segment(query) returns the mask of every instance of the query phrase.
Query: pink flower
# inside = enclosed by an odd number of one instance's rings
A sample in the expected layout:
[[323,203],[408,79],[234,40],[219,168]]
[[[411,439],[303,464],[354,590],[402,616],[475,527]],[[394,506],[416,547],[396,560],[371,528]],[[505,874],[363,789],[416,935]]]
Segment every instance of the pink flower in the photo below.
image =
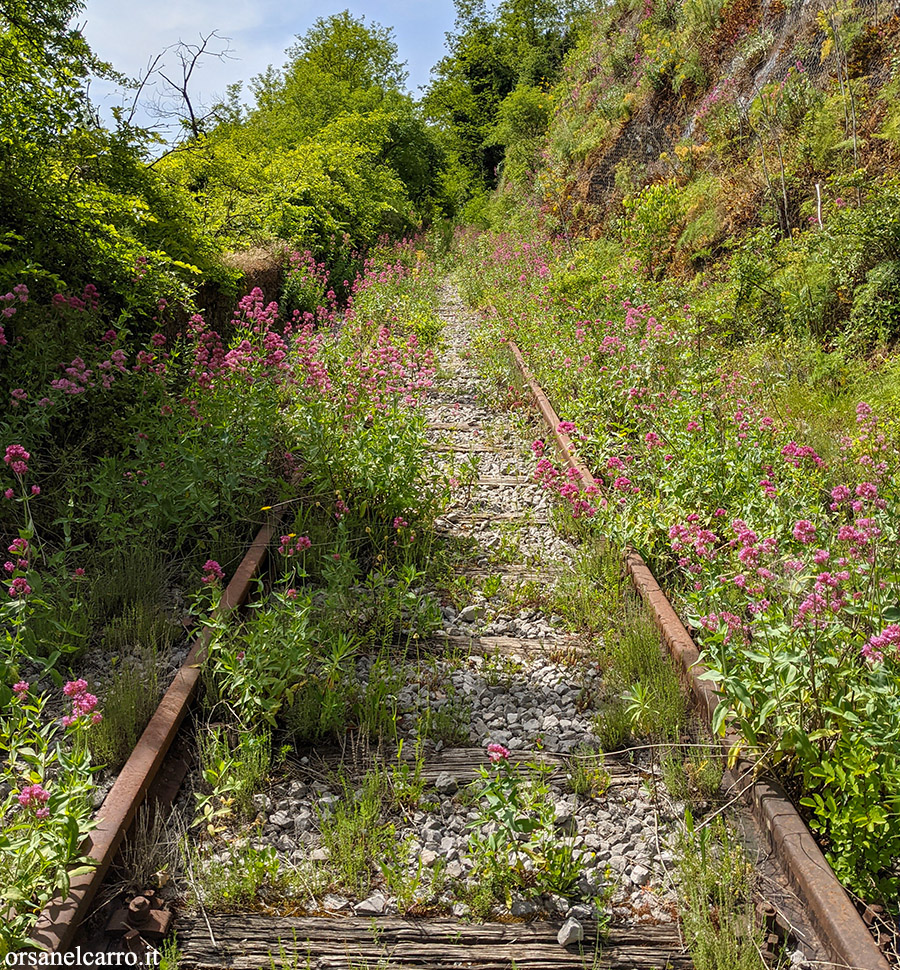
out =
[[296,599],[297,595],[297,590],[294,588],[289,588],[285,594],[286,598],[292,600]]
[[397,530],[407,526],[408,522],[400,516],[396,516],[393,521],[393,528]]
[[18,475],[23,475],[27,473],[28,469],[27,463],[31,456],[20,444],[12,444],[7,447],[4,456],[4,460],[14,473]]
[[809,544],[815,539],[816,533],[816,527],[808,520],[800,520],[794,524],[792,532],[794,539],[805,545]]
[[868,482],[864,482],[856,486],[856,495],[861,498],[868,500],[875,500],[878,496],[878,490],[875,484]]
[[31,594],[32,590],[24,577],[19,577],[12,580],[9,590],[9,596],[13,598],[25,597]]
[[83,678],[64,684],[63,693],[72,701],[72,713],[61,718],[63,726],[67,728],[77,725],[81,717],[93,714],[90,721],[95,724],[99,722],[98,718],[102,719],[99,713],[93,713],[99,701],[96,696],[88,692],[87,683]]
[[12,500],[14,497],[14,491],[11,487],[5,490],[4,495],[7,500]]
[[889,647],[894,647],[895,651],[900,645],[900,625],[892,624],[883,629],[881,634],[873,635],[862,649],[861,653],[866,659],[883,660],[883,650]]
[[203,569],[202,583],[209,585],[218,582],[224,578],[224,571],[217,561],[210,559],[205,562]]
[[85,576],[85,571],[83,567],[79,567],[74,570],[73,574],[73,578],[79,578]]
[[28,682],[24,681],[20,681],[13,685],[13,692],[20,696],[26,694],[30,686]]
[[573,422],[567,421],[562,421],[558,424],[557,431],[564,434],[570,435],[575,432],[576,426]]
[[700,618],[701,627],[711,632],[716,632],[718,628],[718,616],[716,613],[712,613]]
[[865,659],[874,662],[881,662],[883,659],[883,653],[872,646],[872,640],[863,645],[860,651],[861,656]]
[[37,810],[43,807],[49,799],[49,792],[40,784],[33,784],[22,789],[18,794],[17,798],[21,806],[25,808],[31,808]]
[[278,552],[286,556],[291,556],[298,552],[302,552],[311,547],[311,540],[306,536],[297,537],[293,534],[290,534],[281,536],[281,542]]
[[492,763],[496,763],[500,761],[504,761],[508,759],[510,755],[509,750],[503,746],[497,743],[489,743],[487,749],[488,757]]
[[35,485],[31,485],[31,496],[37,496],[41,494],[41,490],[39,486]]
[[73,714],[77,717],[82,715],[91,713],[97,706],[98,700],[96,696],[87,692],[83,692],[72,699],[73,707]]

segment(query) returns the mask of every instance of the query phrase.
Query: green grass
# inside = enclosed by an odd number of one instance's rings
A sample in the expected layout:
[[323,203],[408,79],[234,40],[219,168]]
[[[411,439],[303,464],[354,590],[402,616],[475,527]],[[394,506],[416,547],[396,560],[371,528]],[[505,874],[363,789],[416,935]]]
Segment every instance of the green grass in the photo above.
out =
[[394,825],[383,820],[388,783],[382,772],[374,770],[367,773],[354,790],[347,779],[343,780],[342,796],[330,812],[323,813],[320,818],[320,833],[323,846],[329,850],[328,870],[333,880],[334,887],[353,893],[362,898],[369,893],[379,861],[385,858],[396,843]]
[[126,663],[116,668],[111,679],[103,688],[101,706],[103,720],[93,727],[88,737],[93,763],[117,770],[125,763],[156,708],[160,696],[157,660],[153,657],[143,663]]
[[696,970],[763,970],[765,964],[760,955],[763,943],[762,931],[757,924],[754,903],[754,870],[734,834],[720,817],[705,828],[692,830],[691,821],[679,839],[677,864],[681,887],[683,932]]
[[707,802],[715,797],[721,784],[724,769],[721,751],[713,743],[690,746],[686,749],[676,749],[664,756],[661,761],[662,779],[667,790],[672,797],[691,805]]
[[213,859],[214,848],[209,844],[185,846],[183,852],[190,888],[187,898],[188,905],[201,905],[207,912],[227,911],[257,903],[269,898],[282,900],[291,898],[299,888],[296,874],[282,868],[274,847],[256,848],[247,840],[242,843],[233,843],[229,846],[230,860]]

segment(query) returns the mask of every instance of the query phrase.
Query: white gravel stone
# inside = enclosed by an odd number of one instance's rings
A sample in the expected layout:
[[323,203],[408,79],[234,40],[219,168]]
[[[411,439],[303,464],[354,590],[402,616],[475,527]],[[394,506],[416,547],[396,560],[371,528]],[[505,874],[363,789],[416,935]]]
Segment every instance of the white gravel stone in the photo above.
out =
[[363,900],[354,907],[356,915],[367,915],[376,916],[384,914],[386,907],[386,899],[382,894],[376,893]]
[[557,934],[557,940],[562,947],[566,947],[583,940],[584,936],[584,930],[582,925],[576,918],[569,918],[565,922]]

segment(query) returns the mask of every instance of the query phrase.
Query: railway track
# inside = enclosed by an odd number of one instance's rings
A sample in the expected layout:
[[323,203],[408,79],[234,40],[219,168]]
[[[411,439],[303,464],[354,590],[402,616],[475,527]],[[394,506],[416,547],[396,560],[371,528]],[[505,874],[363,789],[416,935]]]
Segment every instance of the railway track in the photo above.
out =
[[[576,480],[594,482],[514,347],[512,354],[538,410],[497,411],[483,399],[489,387],[471,362],[467,315],[449,293],[444,304],[447,348],[441,378],[425,405],[435,471],[451,478],[452,504],[435,523],[441,552],[451,563],[450,589],[424,586],[417,592],[440,606],[440,618],[428,639],[393,656],[397,737],[388,745],[354,737],[342,746],[314,745],[293,753],[266,786],[253,794],[256,823],[252,836],[227,828],[214,839],[201,840],[193,864],[173,862],[174,881],[134,888],[124,895],[100,889],[145,798],[189,813],[198,778],[187,753],[194,745],[175,741],[194,700],[209,632],[198,640],[104,804],[88,851],[100,863],[94,874],[76,879],[68,900],[49,906],[34,938],[51,950],[158,952],[164,934],[176,933],[179,968],[420,968],[691,967],[681,920],[685,903],[673,849],[684,824],[686,794],[670,791],[653,745],[631,744],[627,753],[600,756],[596,700],[604,696],[606,673],[597,662],[596,634],[573,633],[553,606],[565,603],[582,554],[575,539],[555,531],[553,502],[533,478],[532,439],[554,440]],[[832,874],[802,821],[778,785],[757,779],[752,765],[738,762],[719,790],[692,806],[699,819],[729,808],[759,874],[754,891],[761,936],[774,961],[887,970],[887,960]],[[542,884],[537,861],[488,908],[477,890],[486,877],[469,837],[489,839],[498,827],[479,812],[479,796],[498,772],[510,772],[523,799],[536,791],[548,808],[543,843],[524,841],[545,863],[552,857],[564,873]],[[338,848],[324,836],[346,804],[359,805],[371,778],[381,778],[381,821],[388,820],[393,872],[375,867],[353,886],[336,878]],[[639,556],[628,554],[628,572],[690,688],[697,718],[710,717],[716,698],[691,669],[697,649]],[[251,902],[210,905],[196,885],[202,866],[236,866],[274,857],[292,887],[282,898],[274,885]],[[277,531],[274,520],[264,526],[226,590],[220,608],[223,621],[244,602]],[[376,676],[373,658],[359,657],[352,675],[363,692]],[[390,801],[399,779],[416,787],[417,798]],[[694,725],[692,738],[713,761],[722,756]],[[491,764],[484,750],[489,742],[508,751]]]

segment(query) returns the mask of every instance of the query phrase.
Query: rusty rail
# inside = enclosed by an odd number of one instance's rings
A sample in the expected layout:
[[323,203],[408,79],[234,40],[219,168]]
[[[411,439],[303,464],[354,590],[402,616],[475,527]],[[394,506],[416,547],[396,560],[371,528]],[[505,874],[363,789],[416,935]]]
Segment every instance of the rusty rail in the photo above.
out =
[[[97,864],[91,872],[74,878],[66,899],[54,899],[44,909],[32,933],[35,944],[51,952],[64,952],[72,943],[77,930],[84,920],[121,843],[161,766],[193,699],[212,634],[211,628],[207,626],[195,640],[184,663],[177,672],[154,714],[97,813],[98,824],[86,839],[82,851]],[[265,559],[275,531],[275,522],[269,522],[260,529],[223,593],[215,617],[224,617],[245,601],[252,583]]]
[[[815,927],[836,965],[859,970],[890,970],[889,965],[848,895],[838,881],[806,824],[780,784],[772,779],[756,778],[744,793],[756,821],[766,836],[772,850],[782,862],[789,878],[806,903]],[[681,673],[705,719],[710,722],[719,700],[709,682],[699,679],[705,669],[699,663],[699,650],[644,560],[636,550],[628,549],[625,564],[631,581],[649,610],[668,650],[679,665]],[[546,424],[566,465],[574,470],[584,485],[596,485],[596,480],[578,455],[570,437],[559,429],[560,419],[548,397],[532,375],[518,346],[510,340],[508,345],[517,369]],[[739,759],[735,767],[738,774],[753,777],[757,766],[745,759]],[[727,754],[738,739],[732,731],[720,740]]]

